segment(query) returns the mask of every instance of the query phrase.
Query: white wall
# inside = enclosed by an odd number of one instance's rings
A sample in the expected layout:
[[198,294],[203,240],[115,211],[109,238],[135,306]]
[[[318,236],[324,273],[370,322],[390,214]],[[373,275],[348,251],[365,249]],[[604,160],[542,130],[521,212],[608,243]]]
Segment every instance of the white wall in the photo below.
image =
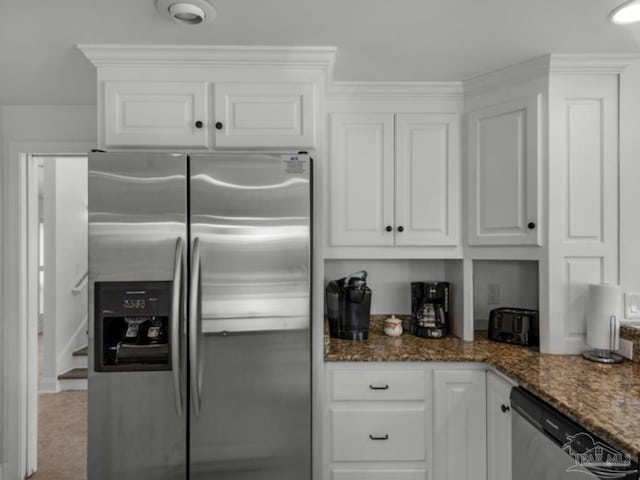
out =
[[76,293],[71,290],[82,280],[87,271],[87,234],[87,162],[85,158],[59,157],[45,159],[44,203],[45,207],[45,279],[44,340],[45,344],[43,374],[43,390],[56,390],[58,375],[72,368],[72,352],[86,344],[87,289],[83,288],[81,292]]
[[[489,313],[491,309],[502,307],[516,307],[538,309],[538,261],[529,261],[475,260],[474,265],[473,289],[474,293],[474,325],[476,329],[487,329]],[[497,285],[500,291],[499,301],[494,304],[489,304],[489,285]]]
[[446,281],[445,274],[445,261],[441,260],[326,260],[325,265],[325,286],[330,281],[344,277],[351,273],[361,270],[366,270],[368,274],[367,284],[372,290],[371,314],[411,314],[411,297],[410,282],[415,281]]
[[621,76],[620,83],[620,199],[620,284],[625,292],[640,292],[640,134],[640,61],[636,64],[626,69]]
[[16,373],[12,368],[16,359],[11,357],[17,349],[8,343],[7,332],[13,337],[17,331],[17,319],[14,313],[18,311],[19,299],[9,292],[15,291],[16,287],[12,279],[21,267],[17,253],[22,233],[14,230],[7,229],[6,225],[10,220],[14,223],[20,208],[18,185],[11,182],[16,176],[16,165],[11,165],[10,151],[12,145],[25,142],[87,142],[95,144],[97,128],[96,121],[96,107],[89,106],[0,106],[0,174],[2,228],[0,240],[2,251],[2,268],[0,278],[0,308],[2,308],[0,323],[0,337],[3,341],[1,345],[0,369],[2,381],[0,402],[0,423],[3,440],[0,449],[0,461],[3,467],[3,477],[13,479],[19,476],[20,463],[16,436],[20,428],[19,417],[21,392]]

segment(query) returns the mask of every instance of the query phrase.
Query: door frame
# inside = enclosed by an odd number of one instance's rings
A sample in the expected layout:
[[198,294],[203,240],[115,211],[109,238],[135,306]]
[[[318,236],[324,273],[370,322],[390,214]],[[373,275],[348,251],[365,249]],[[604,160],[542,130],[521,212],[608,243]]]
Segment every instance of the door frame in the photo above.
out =
[[32,361],[37,355],[37,294],[33,290],[34,285],[37,293],[37,230],[30,233],[29,220],[29,194],[35,186],[30,182],[29,169],[35,167],[33,156],[72,155],[85,154],[95,147],[94,142],[10,142],[8,146],[8,155],[6,159],[2,184],[3,224],[3,240],[1,248],[3,261],[2,283],[3,305],[2,310],[4,321],[0,324],[3,354],[2,359],[2,420],[4,425],[2,436],[3,452],[3,467],[0,472],[5,478],[22,479],[34,472],[37,467],[37,399],[38,393],[37,362]]

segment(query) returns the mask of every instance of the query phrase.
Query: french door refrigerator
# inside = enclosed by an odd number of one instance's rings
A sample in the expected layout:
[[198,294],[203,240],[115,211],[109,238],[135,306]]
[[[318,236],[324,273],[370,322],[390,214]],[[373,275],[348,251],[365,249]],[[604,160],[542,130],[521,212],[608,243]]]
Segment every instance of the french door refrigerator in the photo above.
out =
[[89,157],[89,295],[88,480],[303,480],[311,478],[310,232],[311,220],[311,163],[306,155],[238,154],[92,153]]

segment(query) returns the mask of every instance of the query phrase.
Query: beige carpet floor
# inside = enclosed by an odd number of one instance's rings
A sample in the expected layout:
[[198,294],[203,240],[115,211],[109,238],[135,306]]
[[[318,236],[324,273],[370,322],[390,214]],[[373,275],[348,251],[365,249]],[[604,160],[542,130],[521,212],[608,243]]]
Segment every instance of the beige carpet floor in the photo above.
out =
[[[36,480],[87,480],[87,391],[66,391],[58,393],[47,393],[39,394],[38,401],[38,467],[37,472],[29,478]],[[43,353],[44,345],[42,339],[42,335],[38,335],[38,348],[39,372],[42,373]]]
[[38,471],[30,478],[36,480],[87,480],[86,472],[87,458],[86,450],[87,422],[87,391],[68,391],[52,394],[39,394],[38,451]]

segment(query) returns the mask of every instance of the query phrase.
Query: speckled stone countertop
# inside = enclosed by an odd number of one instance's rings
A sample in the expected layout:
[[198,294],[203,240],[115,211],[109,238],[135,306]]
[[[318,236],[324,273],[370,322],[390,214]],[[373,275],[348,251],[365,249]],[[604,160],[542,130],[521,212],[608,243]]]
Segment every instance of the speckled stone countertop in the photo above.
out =
[[603,365],[584,359],[578,355],[559,355],[541,354],[529,348],[490,341],[485,335],[476,333],[477,340],[466,342],[454,337],[439,339],[424,339],[408,334],[395,338],[385,336],[379,323],[372,321],[368,341],[359,342],[330,338],[325,355],[325,361],[412,361],[483,362],[494,367],[574,420],[636,459],[640,458],[640,364],[627,361],[617,365]]

